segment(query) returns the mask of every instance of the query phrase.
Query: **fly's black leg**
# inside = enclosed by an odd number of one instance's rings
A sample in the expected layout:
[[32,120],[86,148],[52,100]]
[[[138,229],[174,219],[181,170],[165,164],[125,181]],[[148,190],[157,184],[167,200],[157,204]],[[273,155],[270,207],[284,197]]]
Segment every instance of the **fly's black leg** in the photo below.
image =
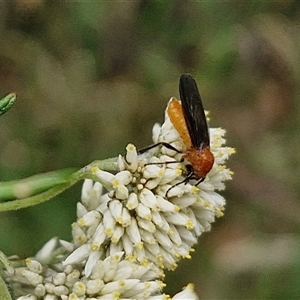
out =
[[[165,147],[178,153],[182,153],[182,151],[180,151],[173,146],[166,142],[159,142],[154,144],[153,144],[147,147],[141,149],[137,151],[139,153],[137,154],[142,154],[146,152],[147,151],[159,146],[165,146]],[[126,159],[126,155],[125,158],[126,163],[128,163]],[[182,160],[179,161],[181,162],[184,160],[180,161]],[[150,162],[149,164],[151,164]],[[159,164],[158,162],[157,164]]]
[[178,153],[182,153],[182,151],[180,151],[168,143],[164,142],[159,142],[155,144],[154,144],[139,150],[138,153],[141,154],[145,153],[147,151],[159,146],[165,146],[165,147]]
[[185,184],[191,180],[196,180],[198,179],[197,183],[194,185],[197,186],[203,181],[204,181],[205,177],[200,179],[198,178],[194,172],[192,165],[186,165],[186,168],[188,173],[186,177],[181,181],[172,186],[168,189],[166,193],[166,197],[168,197],[168,194],[171,189],[183,183]]
[[[142,154],[147,151],[159,146],[165,146],[165,147],[178,153],[183,153],[168,143],[164,142],[160,142],[155,144],[154,144],[147,147],[139,150],[138,153],[141,154]],[[171,161],[152,163],[148,163],[144,165],[161,164],[180,163],[182,163],[184,161],[184,157],[183,157],[178,161]]]
[[196,184],[196,186],[197,186],[206,179],[205,178],[204,176],[203,178],[199,179]]
[[176,163],[180,163],[184,162],[184,158],[183,156],[180,160],[176,161],[172,161],[158,162],[149,163],[145,164],[145,166],[148,165],[160,165]]
[[166,193],[166,197],[168,197],[168,194],[170,190],[179,185],[183,183],[185,184],[190,180],[191,180],[194,175],[195,174],[191,173],[189,174],[188,174],[186,178],[172,186],[168,189]]

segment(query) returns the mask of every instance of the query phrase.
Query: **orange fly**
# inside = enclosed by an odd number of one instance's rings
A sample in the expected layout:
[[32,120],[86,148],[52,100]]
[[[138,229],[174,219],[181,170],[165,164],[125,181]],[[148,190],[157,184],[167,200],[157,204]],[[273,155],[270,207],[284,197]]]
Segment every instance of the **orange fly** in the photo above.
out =
[[184,156],[190,164],[188,171],[189,172],[183,183],[190,179],[194,179],[198,180],[198,184],[205,179],[206,174],[211,170],[214,162],[214,157],[210,150],[210,140],[206,118],[201,98],[194,78],[190,74],[185,74],[180,77],[179,86],[179,90],[181,101],[174,98],[171,101],[167,109],[168,114],[173,125],[178,132],[185,145],[186,149]]
[[[187,174],[184,180],[174,185],[168,190],[166,194],[174,187],[182,183],[188,182],[190,180],[198,180],[197,185],[204,180],[207,174],[212,168],[214,161],[214,157],[210,150],[210,140],[206,118],[201,98],[194,78],[189,74],[185,74],[180,77],[179,86],[179,90],[181,101],[174,98],[170,101],[166,110],[173,125],[178,132],[186,148],[183,152],[183,157],[190,163],[186,166]],[[143,153],[159,145],[161,145],[180,153],[182,152],[166,142],[159,142],[155,144],[140,150],[139,153]]]

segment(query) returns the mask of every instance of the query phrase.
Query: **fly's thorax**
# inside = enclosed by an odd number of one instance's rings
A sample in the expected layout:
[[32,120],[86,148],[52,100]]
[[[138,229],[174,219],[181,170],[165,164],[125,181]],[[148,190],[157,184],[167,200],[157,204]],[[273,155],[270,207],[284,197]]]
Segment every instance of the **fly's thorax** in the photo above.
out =
[[190,163],[192,166],[195,174],[199,179],[204,178],[211,169],[213,165],[214,161],[214,157],[209,148],[210,147],[204,147],[206,148],[199,149],[192,147],[188,149],[187,149],[184,156]]

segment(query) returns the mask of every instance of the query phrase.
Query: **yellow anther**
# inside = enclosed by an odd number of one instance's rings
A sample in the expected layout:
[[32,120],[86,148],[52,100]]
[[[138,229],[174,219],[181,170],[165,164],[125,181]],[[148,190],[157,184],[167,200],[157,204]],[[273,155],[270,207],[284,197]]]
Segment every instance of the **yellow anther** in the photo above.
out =
[[113,229],[111,228],[107,228],[105,231],[106,235],[111,236],[113,233]]
[[200,190],[198,187],[194,186],[193,186],[191,190],[192,195],[193,194],[197,194]]
[[99,250],[100,246],[97,244],[93,244],[91,248],[93,250],[91,251],[95,251]]
[[146,266],[144,267],[148,266],[149,263],[147,259],[143,259],[141,262],[141,265]]
[[174,212],[179,212],[180,211],[180,207],[176,205],[174,207]]
[[229,153],[232,154],[236,153],[236,152],[235,148],[229,147],[227,147]]
[[177,176],[183,175],[182,174],[182,169],[178,168],[177,167],[176,171],[175,171]]
[[144,245],[143,247],[143,242],[139,242],[133,246],[135,246],[135,247],[141,250],[142,248],[143,250]]
[[114,187],[116,187],[120,185],[120,181],[118,179],[114,179],[112,183]]
[[175,263],[173,263],[170,269],[172,271],[174,271],[177,267],[178,265]]
[[162,177],[164,174],[165,173],[161,170],[160,170],[157,175],[159,176],[157,177]]
[[79,236],[77,236],[76,239],[78,243],[81,243],[85,241],[85,237],[81,235]]
[[119,299],[120,295],[120,293],[118,292],[113,292],[112,294],[114,299],[117,299],[115,300]]
[[126,148],[126,149],[128,152],[131,151],[135,151],[136,147],[132,144],[128,144]]
[[83,220],[82,218],[78,220],[77,223],[80,227],[83,227],[85,224],[84,218]]
[[92,173],[94,174],[98,172],[99,170],[99,168],[97,167],[92,167],[91,170]]
[[192,220],[188,220],[186,224],[186,228],[190,230],[194,228],[194,224]]
[[198,204],[202,202],[202,199],[199,197],[197,197],[195,201],[196,204]]
[[125,281],[124,280],[120,280],[118,283],[119,287],[125,287]]
[[122,217],[117,217],[116,220],[117,223],[122,224],[123,220],[122,221]]

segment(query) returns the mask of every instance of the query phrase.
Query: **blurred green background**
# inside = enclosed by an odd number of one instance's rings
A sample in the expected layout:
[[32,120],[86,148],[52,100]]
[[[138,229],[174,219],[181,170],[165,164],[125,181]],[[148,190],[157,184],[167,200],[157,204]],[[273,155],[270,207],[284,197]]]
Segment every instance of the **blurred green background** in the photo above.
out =
[[[235,173],[234,180],[228,183],[223,194],[227,200],[226,215],[213,224],[212,231],[201,236],[193,259],[182,262],[175,272],[168,273],[166,292],[173,294],[189,282],[194,282],[201,299],[300,299],[300,208],[299,204],[300,186],[300,108],[299,104],[300,60],[300,1],[294,1],[132,1],[8,1],[0,1],[0,98],[11,92],[17,92],[18,98],[14,107],[0,119],[0,181],[22,178],[38,173],[69,167],[81,167],[96,159],[108,158],[123,152],[127,143],[132,142],[139,148],[151,144],[151,130],[154,122],[162,122],[165,106],[171,96],[178,96],[178,80],[181,73],[190,72],[196,78],[207,110],[211,112],[211,125],[225,128],[227,132],[227,144],[236,148],[237,152],[229,161],[229,166]],[[75,219],[75,205],[80,199],[80,183],[53,200],[37,207],[0,214],[0,248],[8,255],[17,253],[22,257],[33,255],[46,241],[55,236],[71,240],[70,225]]]

